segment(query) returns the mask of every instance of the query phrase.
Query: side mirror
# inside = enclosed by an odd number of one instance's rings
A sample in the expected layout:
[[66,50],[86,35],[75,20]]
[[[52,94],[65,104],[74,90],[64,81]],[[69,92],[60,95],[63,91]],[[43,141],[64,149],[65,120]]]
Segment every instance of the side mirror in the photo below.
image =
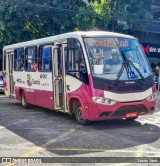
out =
[[82,73],[87,73],[86,66],[82,65],[80,65],[80,69]]

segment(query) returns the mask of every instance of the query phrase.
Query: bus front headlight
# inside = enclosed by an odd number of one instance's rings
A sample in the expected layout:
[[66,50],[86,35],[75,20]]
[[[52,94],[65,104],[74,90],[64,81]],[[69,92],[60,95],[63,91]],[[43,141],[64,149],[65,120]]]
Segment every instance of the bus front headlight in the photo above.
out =
[[152,94],[146,98],[148,101],[152,101],[156,99],[156,93],[154,93]]
[[92,100],[96,103],[107,105],[113,105],[117,102],[116,101],[108,98],[102,97],[93,97]]

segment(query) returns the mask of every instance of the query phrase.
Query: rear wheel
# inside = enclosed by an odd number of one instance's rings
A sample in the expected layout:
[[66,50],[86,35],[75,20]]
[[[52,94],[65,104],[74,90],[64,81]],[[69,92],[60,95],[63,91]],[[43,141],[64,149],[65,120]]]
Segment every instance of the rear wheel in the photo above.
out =
[[90,122],[87,120],[83,119],[82,110],[82,108],[80,107],[78,107],[75,112],[75,118],[78,123],[84,125],[88,124]]
[[23,91],[21,94],[21,104],[23,108],[27,109],[28,107],[28,103],[26,101],[25,95]]

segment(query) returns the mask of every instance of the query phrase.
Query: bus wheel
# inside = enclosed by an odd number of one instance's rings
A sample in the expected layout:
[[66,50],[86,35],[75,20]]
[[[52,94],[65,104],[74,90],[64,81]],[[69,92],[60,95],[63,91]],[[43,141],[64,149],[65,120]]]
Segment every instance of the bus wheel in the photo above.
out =
[[87,120],[83,119],[82,114],[82,108],[80,107],[79,106],[75,112],[75,118],[78,123],[84,125],[88,124],[90,122]]
[[21,94],[21,104],[23,107],[23,108],[27,109],[28,107],[28,103],[27,105],[26,99],[23,91]]

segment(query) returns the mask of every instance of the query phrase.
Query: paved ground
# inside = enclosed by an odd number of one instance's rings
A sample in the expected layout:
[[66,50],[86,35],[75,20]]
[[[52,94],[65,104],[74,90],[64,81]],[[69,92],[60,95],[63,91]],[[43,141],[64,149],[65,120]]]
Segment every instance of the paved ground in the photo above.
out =
[[[56,113],[46,109],[35,106],[27,110],[23,109],[18,101],[7,98],[3,95],[0,95],[0,157],[71,157],[160,157],[160,97],[158,97],[157,112],[153,115],[141,117],[134,122],[129,122],[125,120],[95,122],[88,126],[82,126],[76,123],[74,119],[68,115],[61,113]],[[138,165],[136,164],[112,164],[111,165]],[[76,165],[74,164],[53,164],[56,165]],[[85,164],[87,165],[107,165],[105,164],[92,164]],[[4,164],[3,165],[11,166],[14,164]],[[47,165],[54,165],[52,164],[44,164]],[[149,165],[154,165],[150,163]]]

